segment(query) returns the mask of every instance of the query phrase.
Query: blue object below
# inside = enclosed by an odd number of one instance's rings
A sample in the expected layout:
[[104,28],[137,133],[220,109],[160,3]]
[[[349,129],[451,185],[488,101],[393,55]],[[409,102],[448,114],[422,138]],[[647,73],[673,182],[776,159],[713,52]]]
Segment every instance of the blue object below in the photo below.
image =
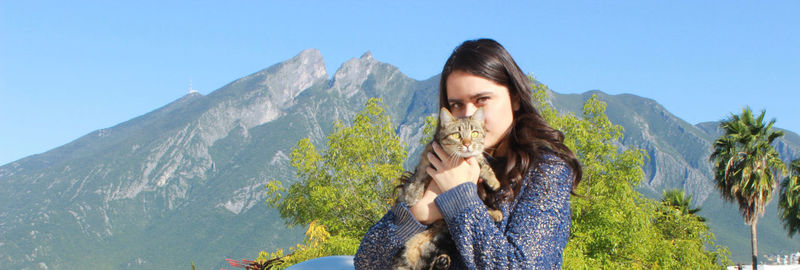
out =
[[353,256],[328,256],[305,261],[286,268],[286,270],[317,270],[321,269],[340,270],[350,270],[354,269]]

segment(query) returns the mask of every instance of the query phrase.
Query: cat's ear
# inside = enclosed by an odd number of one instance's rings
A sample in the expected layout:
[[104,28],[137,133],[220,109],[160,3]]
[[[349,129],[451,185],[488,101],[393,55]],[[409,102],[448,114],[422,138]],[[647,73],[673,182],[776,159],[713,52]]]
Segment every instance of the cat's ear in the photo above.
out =
[[484,112],[483,108],[478,108],[474,114],[471,117],[472,120],[482,122],[484,121]]
[[454,119],[453,115],[444,107],[443,106],[440,110],[440,115],[439,113],[440,119],[440,123],[441,121],[442,125],[445,125],[453,121]]

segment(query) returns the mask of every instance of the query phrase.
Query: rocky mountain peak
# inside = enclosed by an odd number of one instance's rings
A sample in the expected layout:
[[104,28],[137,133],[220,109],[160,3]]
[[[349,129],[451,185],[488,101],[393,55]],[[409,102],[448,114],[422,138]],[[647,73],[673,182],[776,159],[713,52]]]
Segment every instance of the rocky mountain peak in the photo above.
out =
[[368,51],[361,55],[360,59],[364,59],[369,60],[373,59],[373,57],[371,51]]
[[310,48],[312,49],[306,49],[302,51],[297,55],[285,62],[288,65],[295,67],[302,67],[316,78],[328,78],[327,72],[325,68],[325,62],[323,57],[321,53],[318,49]]
[[295,56],[283,62],[276,64],[252,74],[237,80],[210,94],[209,96],[223,98],[232,97],[248,99],[257,96],[265,96],[270,97],[271,101],[283,107],[301,92],[315,83],[325,80],[328,78],[324,60],[318,49],[305,49]]
[[359,59],[353,58],[344,63],[337,71],[334,75],[332,89],[340,94],[349,98],[361,90],[361,86],[373,70],[376,65],[380,63],[372,57],[372,53],[367,50]]
[[[247,254],[253,247],[278,248],[302,241],[302,230],[285,228],[277,209],[266,209],[264,183],[273,179],[293,183],[296,174],[289,161],[292,148],[300,138],[311,138],[319,142],[332,128],[332,122],[354,115],[369,97],[381,97],[401,136],[409,145],[409,164],[414,165],[422,147],[418,142],[425,115],[436,114],[439,74],[421,82],[407,77],[396,67],[376,60],[370,51],[343,63],[330,83],[322,56],[317,49],[308,49],[287,60],[237,80],[207,95],[191,93],[161,108],[111,128],[98,130],[62,147],[0,167],[0,206],[0,230],[0,269],[52,268],[57,269],[85,268],[85,258],[105,258],[92,262],[94,268],[126,268],[122,263],[132,261],[142,269],[177,268],[186,264],[187,258],[196,258],[198,265],[212,265],[230,254]],[[736,209],[724,206],[714,190],[709,162],[710,143],[717,133],[718,122],[701,123],[693,126],[677,118],[654,100],[628,95],[609,95],[599,91],[565,95],[548,90],[549,102],[561,112],[580,115],[583,102],[594,94],[608,104],[607,113],[612,123],[625,126],[623,146],[645,149],[649,156],[643,167],[647,175],[639,189],[655,198],[668,188],[681,188],[694,195],[693,204],[704,208],[700,215],[708,217],[716,232],[732,231],[725,221],[738,216]],[[800,135],[789,132],[775,145],[782,157],[800,158]],[[789,246],[783,232],[766,231],[762,236],[773,241],[772,248]],[[739,231],[717,234],[724,243],[738,243]],[[166,245],[177,247],[166,252],[151,252]],[[778,227],[777,222],[764,218],[765,227]],[[75,249],[75,242],[86,248]]]
[[272,96],[272,101],[281,105],[285,105],[304,90],[309,88],[315,83],[328,78],[324,60],[319,50],[315,49],[306,49],[301,52],[289,60],[266,69],[260,73],[258,85],[269,89]]

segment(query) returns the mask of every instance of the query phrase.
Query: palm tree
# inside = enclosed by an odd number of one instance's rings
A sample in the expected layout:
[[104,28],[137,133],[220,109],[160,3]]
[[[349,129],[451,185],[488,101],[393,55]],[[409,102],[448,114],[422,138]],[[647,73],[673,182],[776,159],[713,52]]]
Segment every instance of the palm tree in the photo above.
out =
[[709,158],[713,165],[716,185],[724,199],[729,202],[737,201],[740,213],[743,215],[745,223],[751,226],[751,243],[753,270],[757,268],[757,234],[756,227],[759,215],[763,215],[766,204],[770,201],[779,173],[785,171],[785,165],[772,145],[774,140],[783,136],[783,132],[771,129],[776,120],[772,119],[768,124],[763,123],[765,110],[755,119],[750,109],[746,106],[741,115],[731,114],[730,118],[723,121],[719,126],[725,133],[713,143],[713,152]]
[[790,163],[789,175],[782,181],[779,196],[779,213],[783,222],[784,227],[787,231],[789,236],[792,237],[796,233],[800,232],[800,159],[796,159]]
[[684,215],[692,215],[696,216],[698,221],[705,222],[705,218],[695,214],[701,210],[701,208],[691,208],[690,206],[692,195],[686,195],[683,190],[679,189],[672,189],[670,190],[665,190],[662,196],[661,201],[662,203],[679,211]]

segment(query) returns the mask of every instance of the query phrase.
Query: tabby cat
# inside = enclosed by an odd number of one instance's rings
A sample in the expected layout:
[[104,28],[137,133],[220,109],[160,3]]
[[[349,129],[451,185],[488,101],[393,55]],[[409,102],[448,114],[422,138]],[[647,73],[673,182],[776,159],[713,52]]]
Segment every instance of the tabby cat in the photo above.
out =
[[[497,191],[500,186],[495,174],[483,156],[485,131],[483,127],[484,119],[483,109],[478,109],[472,116],[463,118],[456,118],[445,108],[441,108],[440,113],[440,126],[434,135],[434,139],[450,157],[441,157],[444,162],[451,162],[456,159],[461,158],[476,157],[480,167],[480,177],[485,185],[492,191]],[[417,234],[407,241],[395,257],[393,264],[393,269],[447,269],[451,263],[451,256],[457,252],[444,221],[440,219],[424,231]],[[408,207],[414,205],[422,196],[428,184],[432,180],[425,170],[431,165],[426,155],[433,150],[430,142],[425,148],[419,163],[416,167],[414,173],[404,180],[396,203],[404,202]],[[496,209],[489,209],[490,216],[497,222],[502,219],[502,213]]]

